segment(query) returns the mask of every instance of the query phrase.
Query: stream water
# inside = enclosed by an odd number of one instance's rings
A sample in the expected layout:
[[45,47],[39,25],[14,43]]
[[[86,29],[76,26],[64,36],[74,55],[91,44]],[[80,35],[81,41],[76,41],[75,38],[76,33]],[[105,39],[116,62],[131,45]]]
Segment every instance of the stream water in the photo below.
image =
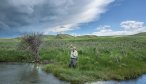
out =
[[[71,84],[71,83],[63,81],[60,80],[55,77],[51,74],[46,73],[43,71],[42,71],[41,67],[38,67],[38,66],[34,64],[20,63],[0,63],[0,84]],[[113,81],[115,80],[107,81],[101,81],[89,83],[86,84],[146,84],[146,75],[142,75],[142,76],[138,78],[133,80],[119,81]]]

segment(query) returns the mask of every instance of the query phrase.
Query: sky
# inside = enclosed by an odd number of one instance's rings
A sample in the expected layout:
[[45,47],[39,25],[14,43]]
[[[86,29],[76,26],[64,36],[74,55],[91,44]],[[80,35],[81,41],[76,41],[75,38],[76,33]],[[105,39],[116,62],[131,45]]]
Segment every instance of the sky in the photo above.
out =
[[74,35],[92,35],[103,36],[124,35],[129,35],[136,34],[142,32],[146,32],[146,9],[145,11],[146,5],[146,0],[1,0],[0,7],[0,37],[15,37],[21,35],[25,33],[38,32],[45,34],[45,35],[62,33]]

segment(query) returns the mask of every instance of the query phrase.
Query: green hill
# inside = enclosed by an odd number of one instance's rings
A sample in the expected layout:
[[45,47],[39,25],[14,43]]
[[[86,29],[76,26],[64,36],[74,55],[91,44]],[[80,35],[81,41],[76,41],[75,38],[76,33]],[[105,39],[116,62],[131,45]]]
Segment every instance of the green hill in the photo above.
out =
[[82,36],[78,36],[76,37],[83,38],[97,38],[97,36],[95,35],[84,35]]
[[139,33],[132,36],[146,36],[146,32],[141,32],[143,33]]
[[58,39],[69,39],[73,38],[73,36],[68,34],[57,34],[56,37]]
[[52,40],[50,39],[55,39],[56,36],[54,35],[44,35],[43,38],[45,40],[50,40],[48,39]]
[[[74,39],[92,39],[103,38],[116,37],[127,37],[131,36],[129,37],[134,36],[139,36],[137,37],[142,36],[146,36],[146,32],[141,32],[143,33],[134,34],[136,35],[132,35],[118,36],[120,35],[114,36],[99,36],[101,37],[94,35],[87,35],[77,36],[75,37],[71,35],[67,34],[63,34],[51,35],[43,35],[43,39],[46,40],[60,39],[71,39],[69,40]],[[19,39],[19,37],[15,38],[18,39]]]

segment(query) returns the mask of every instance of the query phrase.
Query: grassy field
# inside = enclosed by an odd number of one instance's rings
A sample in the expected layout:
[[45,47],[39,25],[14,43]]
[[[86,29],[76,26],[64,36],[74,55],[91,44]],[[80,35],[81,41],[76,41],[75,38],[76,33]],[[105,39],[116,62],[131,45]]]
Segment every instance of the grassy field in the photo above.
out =
[[0,62],[17,62],[15,61],[20,62],[24,62],[30,59],[31,58],[31,54],[30,53],[25,51],[19,51],[21,50],[17,49],[17,46],[19,42],[19,40],[17,39],[0,39]]
[[[61,35],[56,37],[52,36],[45,36],[44,39],[45,40],[40,50],[41,60],[47,60],[51,63],[46,65],[45,64],[44,70],[47,72],[53,73],[55,76],[62,80],[64,80],[74,82],[82,82],[98,80],[108,80],[113,79],[118,80],[122,80],[134,78],[144,73],[146,73],[146,38],[145,34],[138,34],[138,35],[118,37],[106,37],[86,36],[74,37],[65,35],[61,37]],[[27,52],[18,50],[16,47],[19,41],[18,39],[0,39],[0,61],[26,61],[32,59],[31,55]],[[76,69],[68,68],[69,61],[70,57],[70,44],[72,44],[77,47],[78,52],[79,54],[77,67]]]

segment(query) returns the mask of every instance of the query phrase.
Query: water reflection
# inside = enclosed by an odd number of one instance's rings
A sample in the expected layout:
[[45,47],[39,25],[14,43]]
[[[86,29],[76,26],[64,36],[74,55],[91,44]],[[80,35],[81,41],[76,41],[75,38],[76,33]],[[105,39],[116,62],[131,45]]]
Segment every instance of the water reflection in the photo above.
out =
[[85,83],[88,84],[146,84],[146,75],[142,75],[142,76],[136,79],[131,80],[119,81],[113,81],[115,80],[107,81],[101,81],[89,83]]
[[38,66],[40,65],[34,64],[26,64],[18,63],[20,64],[16,63],[17,64],[13,63],[1,63],[0,66],[0,84],[69,84],[69,83],[62,81],[59,80],[51,74],[47,74],[41,70],[42,69]]
[[26,65],[25,69],[22,69],[24,70],[20,72],[21,76],[20,79],[21,83],[23,81],[24,82],[28,81],[30,83],[40,83],[40,78],[38,70],[40,70],[36,67],[38,67],[37,64],[28,65],[30,64]]

